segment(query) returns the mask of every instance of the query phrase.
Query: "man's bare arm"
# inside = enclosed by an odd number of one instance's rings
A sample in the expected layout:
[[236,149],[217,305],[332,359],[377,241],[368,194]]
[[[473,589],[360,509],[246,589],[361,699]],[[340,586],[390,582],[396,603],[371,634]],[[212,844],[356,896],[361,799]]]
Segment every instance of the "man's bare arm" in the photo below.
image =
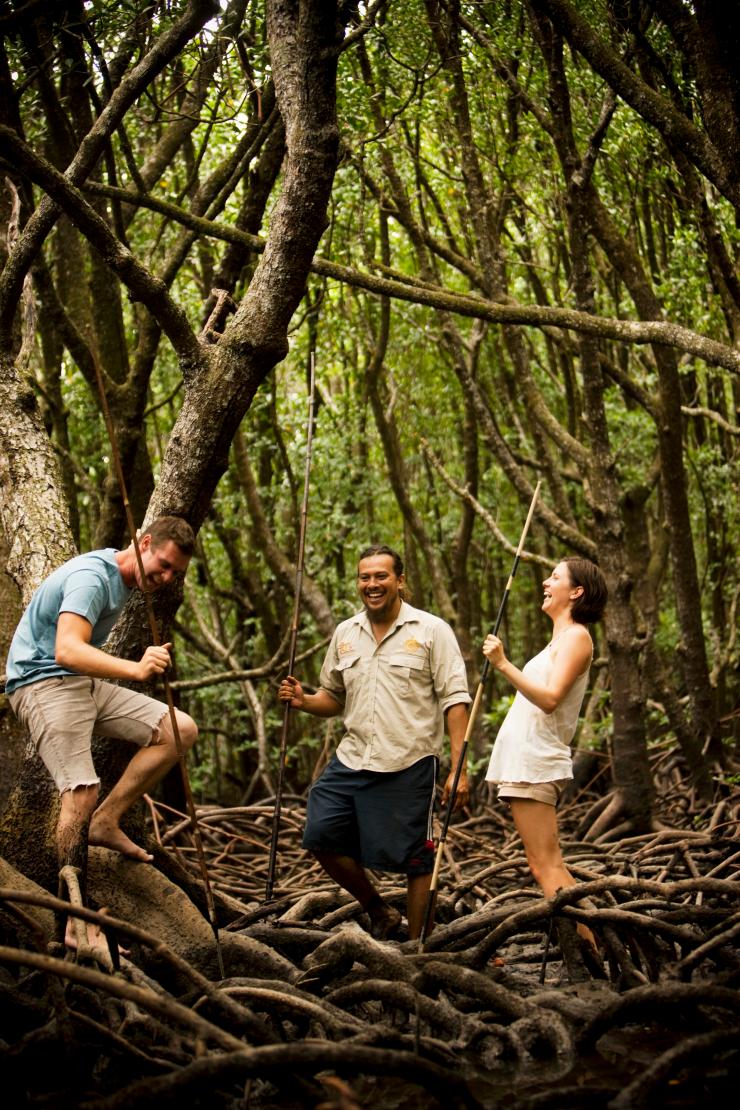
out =
[[282,682],[278,691],[278,698],[283,702],[288,702],[292,708],[302,710],[315,716],[327,718],[335,716],[341,712],[342,706],[325,690],[320,688],[313,694],[306,693],[298,681],[292,676],[287,676]]
[[[467,703],[459,703],[450,707],[446,713],[446,726],[450,739],[451,761],[451,770],[444,787],[441,801],[443,805],[447,804],[452,787],[455,771],[459,761],[467,728],[469,713]],[[467,772],[467,764],[462,768],[455,799],[455,809],[460,809],[468,803],[469,797],[469,786]]]
[[60,666],[90,677],[144,682],[164,672],[171,663],[170,653],[171,644],[148,647],[139,662],[110,655],[90,644],[93,627],[86,619],[75,613],[64,612],[59,615],[55,645],[55,659]]

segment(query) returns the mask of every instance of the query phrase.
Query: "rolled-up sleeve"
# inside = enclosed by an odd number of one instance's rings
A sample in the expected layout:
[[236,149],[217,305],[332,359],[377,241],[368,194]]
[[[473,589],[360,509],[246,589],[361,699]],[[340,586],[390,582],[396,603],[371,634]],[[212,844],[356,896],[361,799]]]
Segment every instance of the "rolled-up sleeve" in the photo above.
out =
[[435,693],[441,709],[444,713],[454,704],[470,704],[471,698],[468,689],[467,675],[463,658],[452,628],[440,621],[435,628],[435,633],[432,641],[430,662]]

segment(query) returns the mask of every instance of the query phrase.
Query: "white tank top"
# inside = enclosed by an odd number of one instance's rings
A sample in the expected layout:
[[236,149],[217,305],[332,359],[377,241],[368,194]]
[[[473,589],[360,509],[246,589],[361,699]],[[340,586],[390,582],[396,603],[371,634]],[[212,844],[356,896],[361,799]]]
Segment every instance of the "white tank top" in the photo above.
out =
[[[517,691],[516,695],[495,741],[486,777],[487,781],[538,783],[573,778],[570,743],[575,733],[579,714],[589,677],[589,667],[578,678],[554,712],[546,714]],[[553,663],[549,644],[523,667],[523,673],[538,684],[547,685],[552,671]]]

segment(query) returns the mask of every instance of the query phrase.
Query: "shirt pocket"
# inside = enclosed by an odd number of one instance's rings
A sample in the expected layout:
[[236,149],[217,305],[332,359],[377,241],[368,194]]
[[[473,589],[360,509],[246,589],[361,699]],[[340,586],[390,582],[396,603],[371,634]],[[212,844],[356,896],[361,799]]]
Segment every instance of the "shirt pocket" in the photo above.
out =
[[338,675],[340,681],[343,685],[346,693],[350,691],[357,685],[366,669],[364,666],[359,653],[347,653],[340,658],[336,664],[334,669]]
[[425,675],[425,657],[407,652],[396,652],[388,657],[388,670],[391,686],[394,692],[400,696],[405,697],[417,690],[423,689],[423,682]]

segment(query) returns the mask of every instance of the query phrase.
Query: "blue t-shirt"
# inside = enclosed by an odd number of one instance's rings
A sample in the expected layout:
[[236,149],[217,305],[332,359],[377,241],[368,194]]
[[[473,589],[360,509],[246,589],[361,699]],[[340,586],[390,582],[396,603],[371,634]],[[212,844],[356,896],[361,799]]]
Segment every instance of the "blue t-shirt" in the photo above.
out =
[[118,568],[115,549],[104,549],[76,556],[54,571],[36,590],[15,631],[8,655],[6,671],[6,693],[10,694],[19,687],[51,677],[78,673],[60,666],[55,659],[55,646],[59,614],[69,611],[84,618],[93,626],[91,644],[99,648],[103,646],[131,591],[125,584]]

